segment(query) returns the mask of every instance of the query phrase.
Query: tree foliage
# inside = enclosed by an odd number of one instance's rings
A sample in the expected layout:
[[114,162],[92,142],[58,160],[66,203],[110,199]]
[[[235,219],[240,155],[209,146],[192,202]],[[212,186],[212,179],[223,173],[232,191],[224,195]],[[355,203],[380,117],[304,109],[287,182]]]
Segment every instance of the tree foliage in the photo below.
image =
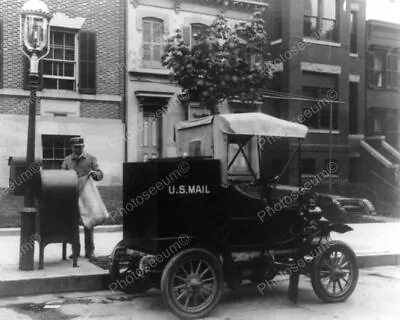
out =
[[163,66],[171,70],[170,77],[171,81],[178,83],[189,96],[191,100],[202,101],[213,113],[217,113],[216,105],[226,99],[239,99],[243,101],[250,101],[261,100],[261,91],[265,86],[267,80],[272,78],[274,69],[271,62],[266,61],[268,44],[267,34],[264,29],[264,21],[259,13],[254,13],[250,21],[237,24],[232,28],[228,25],[228,21],[223,15],[219,15],[204,33],[195,34],[196,44],[190,48],[189,44],[185,43],[179,29],[167,41],[162,59]]

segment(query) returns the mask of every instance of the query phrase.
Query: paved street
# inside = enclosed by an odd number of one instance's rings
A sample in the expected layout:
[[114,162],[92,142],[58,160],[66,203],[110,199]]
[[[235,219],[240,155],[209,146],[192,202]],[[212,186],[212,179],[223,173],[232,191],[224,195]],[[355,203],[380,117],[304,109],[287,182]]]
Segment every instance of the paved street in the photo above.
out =
[[[298,305],[294,305],[286,299],[287,288],[286,283],[272,289],[262,297],[253,286],[244,287],[235,292],[226,292],[220,304],[208,319],[223,320],[295,319],[343,319],[347,320],[358,319],[399,319],[400,309],[400,267],[378,267],[361,270],[359,283],[353,295],[345,303],[335,304],[325,304],[320,302],[313,293],[310,282],[306,278],[302,279],[300,286],[300,297]],[[159,293],[155,291],[148,294],[144,297],[128,295],[106,291],[86,292],[58,295],[47,295],[4,299],[0,300],[0,319],[17,320],[81,320],[85,319],[98,320],[102,319],[125,320],[162,320],[175,319],[163,304]]]

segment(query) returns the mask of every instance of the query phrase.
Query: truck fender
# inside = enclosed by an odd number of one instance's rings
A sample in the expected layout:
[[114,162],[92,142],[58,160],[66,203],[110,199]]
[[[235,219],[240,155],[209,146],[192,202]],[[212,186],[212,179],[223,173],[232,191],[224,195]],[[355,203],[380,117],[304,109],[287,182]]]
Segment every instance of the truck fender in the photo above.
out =
[[332,231],[340,233],[345,233],[353,230],[354,229],[349,226],[344,224],[332,224],[326,227],[321,230],[321,233],[326,234],[332,232]]
[[111,257],[114,257],[115,253],[117,249],[125,247],[126,245],[124,241],[125,240],[120,240],[122,241],[119,241],[115,247],[113,249],[111,255]]
[[315,238],[327,236],[332,232],[345,233],[353,230],[354,229],[349,226],[344,224],[327,224],[327,225],[323,227],[308,237],[304,242],[306,250],[307,250],[308,246],[311,245],[312,242]]

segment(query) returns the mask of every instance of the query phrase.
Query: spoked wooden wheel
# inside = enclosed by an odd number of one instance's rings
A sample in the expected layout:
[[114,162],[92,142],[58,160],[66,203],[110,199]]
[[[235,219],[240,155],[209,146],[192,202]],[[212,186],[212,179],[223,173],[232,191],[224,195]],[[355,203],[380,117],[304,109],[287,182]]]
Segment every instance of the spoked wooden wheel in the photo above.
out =
[[315,258],[311,276],[312,285],[315,292],[320,299],[327,302],[341,302],[347,299],[351,295],[355,288],[358,280],[358,270],[355,253],[352,249],[342,242],[335,241],[331,246]]
[[147,291],[150,287],[150,285],[148,277],[140,277],[138,273],[138,264],[133,261],[131,256],[126,254],[126,248],[122,247],[118,247],[113,251],[112,259],[109,271],[110,273],[111,283],[110,288],[114,288],[122,291],[126,293],[143,293]]
[[189,319],[203,318],[215,308],[222,294],[223,288],[223,274],[221,265],[217,258],[211,253],[203,249],[188,249],[179,253],[169,261],[164,270],[161,281],[161,290],[164,300],[168,305],[173,313],[180,318]]

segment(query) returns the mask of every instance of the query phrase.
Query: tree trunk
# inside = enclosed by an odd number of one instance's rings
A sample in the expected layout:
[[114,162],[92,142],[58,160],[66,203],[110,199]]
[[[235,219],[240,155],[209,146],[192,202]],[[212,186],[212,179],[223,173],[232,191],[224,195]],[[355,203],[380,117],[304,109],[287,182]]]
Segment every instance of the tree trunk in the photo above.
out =
[[218,101],[214,99],[210,99],[206,101],[206,106],[210,111],[211,115],[215,115],[219,114]]

